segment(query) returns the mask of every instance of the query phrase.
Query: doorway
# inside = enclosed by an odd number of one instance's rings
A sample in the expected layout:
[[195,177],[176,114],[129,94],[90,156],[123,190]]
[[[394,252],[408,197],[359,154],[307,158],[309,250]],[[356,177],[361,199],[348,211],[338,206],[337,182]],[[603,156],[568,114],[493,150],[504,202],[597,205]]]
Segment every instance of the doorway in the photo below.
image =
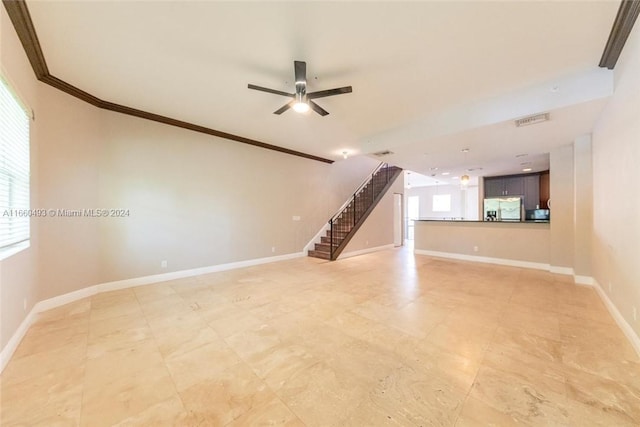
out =
[[408,240],[414,240],[414,221],[419,218],[419,208],[420,196],[409,196],[407,199],[407,222],[406,220],[407,231],[406,235]]

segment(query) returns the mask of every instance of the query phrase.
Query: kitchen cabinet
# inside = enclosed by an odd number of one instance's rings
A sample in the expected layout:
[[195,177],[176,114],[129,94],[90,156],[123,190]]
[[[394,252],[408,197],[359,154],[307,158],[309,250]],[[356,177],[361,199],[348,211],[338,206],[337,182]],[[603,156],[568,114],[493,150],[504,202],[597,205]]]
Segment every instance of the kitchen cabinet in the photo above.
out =
[[504,182],[505,196],[522,196],[524,193],[524,177],[519,176],[504,178]]
[[538,208],[540,203],[540,175],[529,175],[523,177],[524,191],[524,201],[523,201],[525,210],[529,210]]
[[484,182],[485,198],[499,197],[503,196],[504,190],[504,184],[502,179],[498,178],[486,178]]
[[524,180],[522,176],[514,176],[512,177],[485,178],[484,184],[485,190],[485,198],[512,196],[524,196]]
[[536,209],[537,205],[541,205],[541,174],[530,174],[524,175],[508,176],[485,178],[484,182],[485,194],[485,198],[507,197],[518,196],[523,197],[524,210]]
[[550,197],[550,175],[548,171],[541,174],[540,177],[539,198],[540,196],[540,208],[544,209],[548,209],[548,201]]

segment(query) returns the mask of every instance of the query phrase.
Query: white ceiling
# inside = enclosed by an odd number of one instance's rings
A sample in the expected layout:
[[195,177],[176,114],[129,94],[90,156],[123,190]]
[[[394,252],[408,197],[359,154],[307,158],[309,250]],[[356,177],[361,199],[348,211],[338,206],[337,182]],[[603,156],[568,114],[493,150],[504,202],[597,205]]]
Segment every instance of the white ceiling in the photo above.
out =
[[[400,166],[430,175],[430,167],[449,168],[455,175],[472,166],[484,168],[478,175],[514,172],[522,160],[513,156],[524,153],[537,160],[555,146],[570,143],[575,137],[590,131],[612,88],[611,76],[597,66],[619,5],[619,1],[320,2],[112,1],[27,1],[51,74],[102,99],[339,161],[345,149],[352,155],[388,148],[397,153],[392,160]],[[288,99],[247,89],[247,83],[293,92],[293,60],[306,60],[310,91],[353,85],[353,93],[316,101],[331,114],[326,117],[289,111],[280,116],[271,114]],[[514,131],[512,119],[543,107],[552,112],[551,122]],[[473,117],[489,103],[497,114],[483,120],[458,120],[456,126],[442,129],[443,117],[461,117],[460,110]],[[588,87],[594,78],[600,90],[585,97],[562,95],[567,86],[571,95]],[[562,100],[537,103],[540,92],[548,89],[561,94]],[[466,158],[459,150],[465,147],[472,148]]]

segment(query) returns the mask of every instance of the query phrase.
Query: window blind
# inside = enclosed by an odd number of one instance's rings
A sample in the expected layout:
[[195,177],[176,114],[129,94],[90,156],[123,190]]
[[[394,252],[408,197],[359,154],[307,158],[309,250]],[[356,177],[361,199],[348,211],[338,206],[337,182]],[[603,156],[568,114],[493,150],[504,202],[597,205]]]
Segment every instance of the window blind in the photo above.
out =
[[12,92],[4,79],[0,78],[0,249],[28,240],[30,236],[30,172],[29,149],[29,116]]

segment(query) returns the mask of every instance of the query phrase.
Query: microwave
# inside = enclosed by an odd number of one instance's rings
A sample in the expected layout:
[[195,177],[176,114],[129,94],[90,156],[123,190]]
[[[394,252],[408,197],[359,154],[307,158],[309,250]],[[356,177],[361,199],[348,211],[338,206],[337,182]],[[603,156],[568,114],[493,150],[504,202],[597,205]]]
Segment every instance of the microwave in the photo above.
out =
[[550,218],[550,213],[549,209],[533,209],[531,210],[526,210],[525,216],[526,220],[547,220],[547,222]]

